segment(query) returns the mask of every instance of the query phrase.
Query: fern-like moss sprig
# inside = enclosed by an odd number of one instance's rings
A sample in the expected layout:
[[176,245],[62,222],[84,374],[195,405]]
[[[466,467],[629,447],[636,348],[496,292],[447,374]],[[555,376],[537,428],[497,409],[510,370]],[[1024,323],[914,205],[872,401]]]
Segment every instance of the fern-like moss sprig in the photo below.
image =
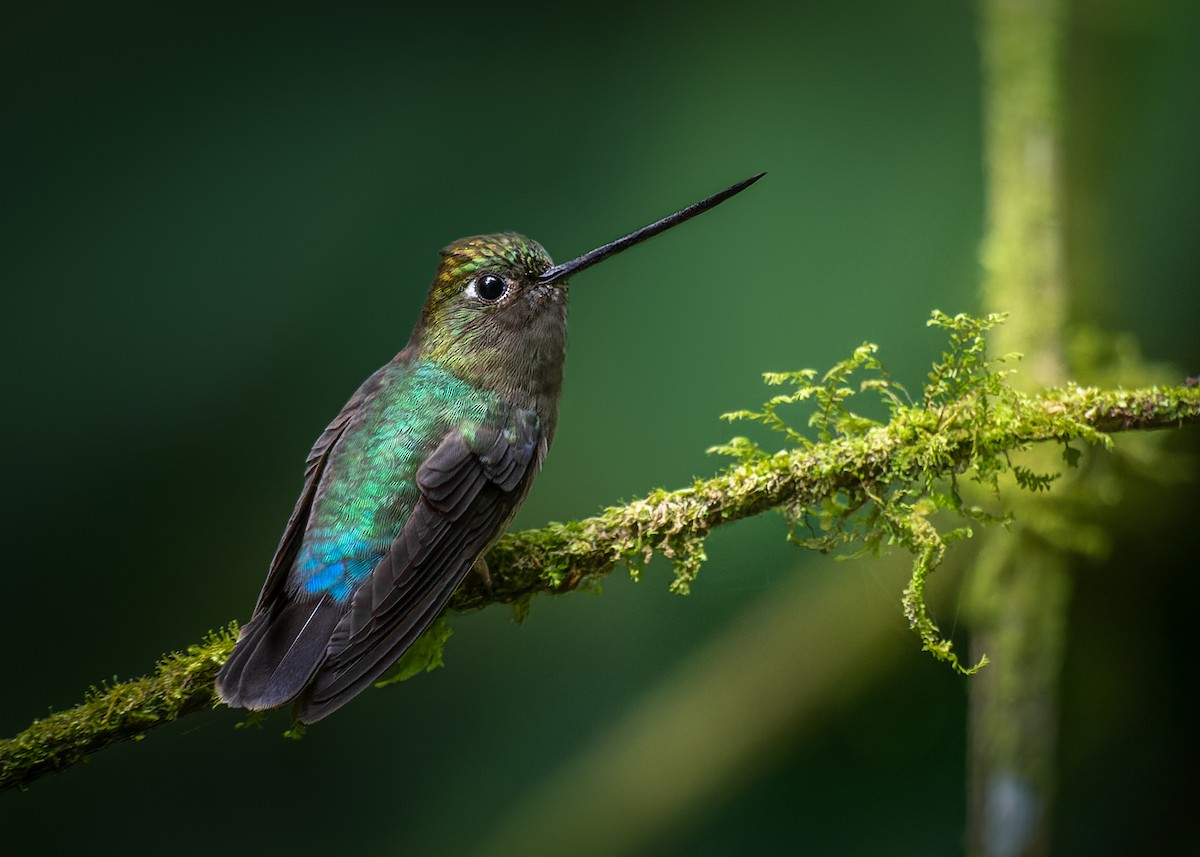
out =
[[[1014,443],[1012,430],[1022,417],[1041,414],[1049,435],[1109,445],[1108,437],[1066,411],[1053,416],[1004,382],[1020,355],[989,356],[986,333],[1005,320],[1001,313],[980,318],[934,311],[928,324],[948,333],[949,346],[931,367],[917,406],[904,389],[887,374],[873,343],[865,343],[819,378],[814,370],[764,374],[767,385],[792,387],[791,392],[770,397],[758,411],[742,410],[723,415],[729,421],[756,421],[779,433],[798,450],[815,450],[819,444],[844,446],[860,469],[839,468],[833,488],[817,504],[787,503],[780,507],[788,520],[790,539],[800,546],[826,552],[849,545],[875,555],[886,546],[899,546],[913,555],[913,571],[902,600],[905,615],[927,651],[964,673],[973,673],[987,661],[964,667],[930,616],[924,595],[926,579],[943,560],[948,543],[972,536],[971,523],[993,523],[1004,519],[964,501],[958,483],[961,474],[999,494],[1001,476],[1010,472],[1020,489],[1044,491],[1062,474],[1036,472],[1012,463],[1010,452],[1028,447],[1032,441]],[[766,461],[772,455],[744,436],[709,450],[733,457],[743,465]],[[851,411],[850,404],[866,394],[882,402],[890,416],[886,425]],[[817,433],[811,440],[780,412],[786,407],[808,403],[813,407],[806,424]],[[967,525],[940,529],[934,518],[938,510],[949,510]]]

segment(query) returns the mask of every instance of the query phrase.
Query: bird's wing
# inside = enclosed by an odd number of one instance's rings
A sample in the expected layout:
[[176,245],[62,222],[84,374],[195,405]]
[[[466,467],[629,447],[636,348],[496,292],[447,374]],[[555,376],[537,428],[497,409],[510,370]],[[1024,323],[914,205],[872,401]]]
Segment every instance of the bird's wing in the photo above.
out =
[[474,562],[510,520],[541,463],[548,445],[533,411],[501,405],[491,411],[483,426],[473,431],[452,430],[420,467],[416,476],[421,497],[387,553],[373,568],[370,577],[355,590],[349,611],[340,620],[329,641],[327,657],[301,701],[298,714],[301,720],[311,723],[335,710],[384,673],[434,620]]
[[218,674],[216,686],[220,698],[228,705],[256,709],[268,708],[282,704],[298,694],[320,662],[326,641],[342,612],[324,599],[295,601],[286,597],[286,579],[302,543],[308,519],[319,485],[332,451],[369,396],[377,387],[385,366],[364,382],[315,442],[306,460],[305,481],[298,500],[275,553],[251,620],[242,627],[235,649]]

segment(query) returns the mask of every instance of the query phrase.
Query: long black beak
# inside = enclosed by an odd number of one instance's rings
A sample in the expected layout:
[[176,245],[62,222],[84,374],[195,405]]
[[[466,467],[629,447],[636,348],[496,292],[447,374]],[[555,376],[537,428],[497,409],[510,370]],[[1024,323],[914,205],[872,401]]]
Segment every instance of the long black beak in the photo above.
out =
[[742,191],[763,177],[767,173],[761,172],[756,175],[733,185],[705,199],[621,238],[591,251],[568,262],[553,266],[540,275],[538,282],[544,284],[559,282],[608,258],[690,219],[712,208]]

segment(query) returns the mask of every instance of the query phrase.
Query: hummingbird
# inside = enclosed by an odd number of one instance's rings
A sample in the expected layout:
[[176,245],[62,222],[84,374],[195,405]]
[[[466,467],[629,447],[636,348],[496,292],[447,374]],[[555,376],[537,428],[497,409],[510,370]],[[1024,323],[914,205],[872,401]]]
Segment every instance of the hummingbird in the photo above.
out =
[[216,691],[224,704],[256,711],[295,703],[295,718],[310,724],[338,709],[386,672],[433,622],[473,567],[486,576],[483,554],[505,529],[526,496],[554,437],[565,359],[569,277],[720,204],[762,178],[762,172],[656,222],[558,266],[537,241],[510,232],[469,237],[447,245],[407,347],[363,383],[317,439],[308,456],[302,490],[279,543],[253,613],[216,680]]

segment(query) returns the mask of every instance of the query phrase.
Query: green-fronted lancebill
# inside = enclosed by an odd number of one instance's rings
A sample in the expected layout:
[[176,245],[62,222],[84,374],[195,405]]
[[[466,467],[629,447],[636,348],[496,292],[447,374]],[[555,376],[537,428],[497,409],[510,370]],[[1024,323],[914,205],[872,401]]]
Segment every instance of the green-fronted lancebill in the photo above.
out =
[[319,437],[308,456],[303,489],[277,549],[256,607],[215,684],[222,702],[257,711],[296,702],[296,717],[310,723],[336,710],[388,670],[439,614],[460,582],[509,523],[525,497],[554,437],[565,355],[569,277],[713,207],[759,180],[761,173],[637,231],[558,266],[537,242],[512,232],[461,239],[442,250],[442,260],[409,343],[393,360],[369,377]]

